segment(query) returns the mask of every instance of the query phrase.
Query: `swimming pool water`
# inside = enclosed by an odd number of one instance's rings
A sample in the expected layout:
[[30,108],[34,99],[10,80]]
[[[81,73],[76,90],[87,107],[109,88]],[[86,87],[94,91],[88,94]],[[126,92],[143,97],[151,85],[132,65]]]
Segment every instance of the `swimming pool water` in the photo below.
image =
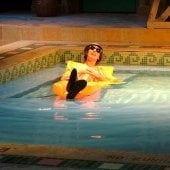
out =
[[145,152],[168,153],[170,152],[170,97],[170,81],[169,74],[162,73],[156,74],[150,73],[116,73],[120,77],[124,77],[127,83],[123,85],[117,85],[104,89],[101,94],[101,98],[97,101],[70,101],[58,100],[57,97],[52,94],[51,89],[52,82],[45,83],[37,88],[33,88],[32,90],[11,97],[0,99],[0,142],[17,143],[37,144],[74,147],[95,148],[109,149],[127,151],[141,151]]
[[113,103],[126,103],[137,104],[146,103],[144,104],[152,103],[159,104],[157,105],[168,103],[166,104],[170,103],[170,85],[169,87],[170,80],[169,75],[155,75],[141,74],[137,74],[137,75],[132,81],[128,81],[128,83],[122,87],[117,89],[109,89],[105,94],[102,100],[104,100]]

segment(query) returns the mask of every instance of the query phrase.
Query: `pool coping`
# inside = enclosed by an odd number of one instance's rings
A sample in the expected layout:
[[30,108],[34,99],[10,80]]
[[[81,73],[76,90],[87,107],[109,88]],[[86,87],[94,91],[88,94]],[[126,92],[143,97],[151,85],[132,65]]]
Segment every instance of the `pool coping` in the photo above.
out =
[[60,147],[51,146],[39,145],[17,144],[1,143],[0,143],[0,155],[7,155],[28,156],[32,156],[44,158],[51,158],[66,159],[79,160],[98,161],[110,163],[118,163],[125,164],[129,163],[134,164],[157,165],[166,166],[170,166],[170,154],[164,153],[158,153],[160,154],[152,153],[137,152],[127,151],[120,151],[112,150],[100,149],[82,148]]

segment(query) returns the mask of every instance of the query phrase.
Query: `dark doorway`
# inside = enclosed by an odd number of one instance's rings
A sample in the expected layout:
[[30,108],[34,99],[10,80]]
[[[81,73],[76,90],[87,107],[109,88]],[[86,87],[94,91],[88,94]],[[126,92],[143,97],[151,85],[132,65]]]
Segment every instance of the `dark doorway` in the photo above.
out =
[[1,0],[0,5],[0,12],[16,11],[27,11],[28,9],[28,12],[31,8],[31,6],[32,0],[21,0],[23,1],[19,0]]
[[137,0],[82,0],[81,3],[81,11],[84,12],[113,12],[120,13],[118,12],[131,13],[136,13],[137,4]]

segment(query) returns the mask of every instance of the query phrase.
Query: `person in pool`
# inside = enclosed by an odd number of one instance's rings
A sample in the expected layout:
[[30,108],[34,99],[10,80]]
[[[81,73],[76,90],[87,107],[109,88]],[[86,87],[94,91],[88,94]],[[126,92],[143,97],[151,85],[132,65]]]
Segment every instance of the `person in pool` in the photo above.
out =
[[63,74],[63,77],[62,75],[61,80],[67,80],[68,82],[66,86],[67,93],[66,98],[67,99],[74,99],[79,92],[86,88],[88,82],[92,82],[105,81],[107,80],[106,76],[96,67],[100,62],[102,58],[103,54],[103,50],[101,46],[100,45],[96,43],[94,43],[87,45],[84,49],[84,63],[82,67],[78,68],[73,68],[71,71],[70,75],[68,77],[68,74]]

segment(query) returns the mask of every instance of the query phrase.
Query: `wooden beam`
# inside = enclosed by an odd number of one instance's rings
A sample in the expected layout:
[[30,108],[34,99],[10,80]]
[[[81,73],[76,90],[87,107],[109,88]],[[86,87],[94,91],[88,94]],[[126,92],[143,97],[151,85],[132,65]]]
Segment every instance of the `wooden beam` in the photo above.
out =
[[150,28],[161,28],[170,29],[170,22],[163,22],[159,21],[161,22],[157,21],[153,21],[155,22],[151,21],[147,23],[147,27]]
[[156,18],[157,13],[160,2],[160,0],[153,0],[152,3],[150,12],[149,16],[148,21],[154,21]]
[[167,17],[170,17],[170,6],[167,7],[167,8],[157,20],[160,21],[165,21],[169,18]]
[[153,0],[152,3],[152,4],[150,12],[147,23],[147,28],[162,28],[169,29],[170,27],[170,23],[169,21],[165,21],[170,17],[170,6],[167,7],[165,11],[164,9],[164,11],[157,19],[157,15],[160,5],[160,0]]

